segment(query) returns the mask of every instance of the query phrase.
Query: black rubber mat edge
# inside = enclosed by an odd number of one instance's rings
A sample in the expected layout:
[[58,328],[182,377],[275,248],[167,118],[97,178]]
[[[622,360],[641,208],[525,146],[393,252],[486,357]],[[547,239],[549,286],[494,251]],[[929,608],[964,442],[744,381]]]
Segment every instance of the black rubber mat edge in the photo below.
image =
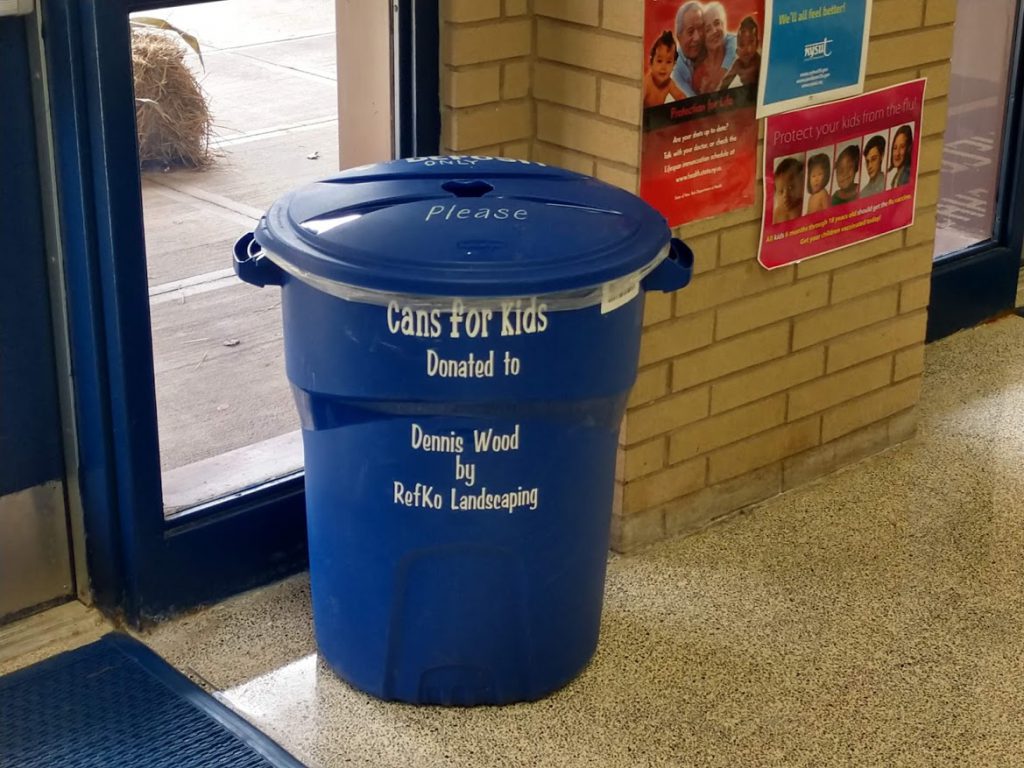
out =
[[101,645],[111,647],[138,663],[143,670],[183,700],[209,717],[234,735],[246,745],[280,768],[307,768],[276,742],[238,714],[199,687],[144,644],[123,633],[114,632],[106,635],[96,642],[54,656],[27,667],[0,677],[0,691],[40,672],[56,669],[76,660],[78,654]]

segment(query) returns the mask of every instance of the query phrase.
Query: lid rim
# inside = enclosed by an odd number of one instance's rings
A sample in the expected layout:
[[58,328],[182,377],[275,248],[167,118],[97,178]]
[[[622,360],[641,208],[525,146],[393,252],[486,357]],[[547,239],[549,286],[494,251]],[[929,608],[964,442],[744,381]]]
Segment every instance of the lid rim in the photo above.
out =
[[[658,257],[669,242],[672,234],[663,216],[634,195],[593,178],[539,164],[509,165],[509,161],[479,161],[472,167],[412,166],[400,160],[357,169],[292,190],[278,199],[261,219],[254,232],[257,243],[278,261],[330,282],[363,290],[406,295],[488,297],[552,294],[598,286],[632,274]],[[482,194],[460,196],[446,192],[442,183],[467,179],[481,181]]]
[[341,282],[306,272],[269,251],[264,251],[265,256],[294,278],[313,288],[349,300],[364,301],[370,296],[377,300],[371,303],[384,304],[395,299],[405,303],[425,303],[446,302],[456,299],[464,299],[471,302],[496,302],[535,298],[557,302],[552,308],[578,308],[582,296],[584,307],[598,301],[587,301],[585,297],[594,295],[604,287],[621,280],[633,279],[638,282],[651,272],[667,258],[671,250],[671,244],[667,243],[656,256],[641,268],[625,275],[567,290],[545,291],[532,291],[524,293],[484,295],[454,292],[433,294],[420,292],[383,290]]

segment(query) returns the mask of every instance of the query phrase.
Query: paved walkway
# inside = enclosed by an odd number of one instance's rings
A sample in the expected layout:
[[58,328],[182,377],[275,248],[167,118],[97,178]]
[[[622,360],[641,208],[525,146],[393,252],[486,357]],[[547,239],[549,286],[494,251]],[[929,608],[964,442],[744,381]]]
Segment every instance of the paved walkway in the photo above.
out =
[[[215,118],[215,165],[204,171],[147,172],[142,176],[162,463],[169,492],[177,492],[212,468],[194,463],[295,431],[299,425],[284,375],[279,294],[275,289],[256,289],[238,282],[231,269],[231,246],[281,193],[339,169],[334,8],[332,0],[226,0],[218,3],[182,7],[154,13],[199,38],[206,70],[192,56]],[[278,470],[302,464],[300,454],[273,463]]]

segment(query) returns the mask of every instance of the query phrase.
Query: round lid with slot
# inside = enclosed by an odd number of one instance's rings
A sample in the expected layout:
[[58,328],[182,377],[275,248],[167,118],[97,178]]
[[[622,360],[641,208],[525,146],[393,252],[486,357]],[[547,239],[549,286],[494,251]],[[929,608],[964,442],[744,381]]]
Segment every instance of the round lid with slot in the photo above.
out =
[[535,163],[502,158],[440,157],[404,159],[352,169],[330,178],[293,190],[274,203],[257,227],[254,239],[274,259],[291,271],[365,290],[425,296],[520,296],[566,292],[600,285],[651,267],[667,250],[671,231],[662,215],[632,194],[589,177]]

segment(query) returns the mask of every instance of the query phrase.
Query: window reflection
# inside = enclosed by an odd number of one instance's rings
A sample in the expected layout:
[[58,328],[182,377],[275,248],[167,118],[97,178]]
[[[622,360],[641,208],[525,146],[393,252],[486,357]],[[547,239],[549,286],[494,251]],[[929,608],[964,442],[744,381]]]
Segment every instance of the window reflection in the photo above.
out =
[[1018,0],[959,0],[954,33],[954,47],[951,68],[948,118],[942,164],[934,256],[938,259],[992,238],[995,215],[1013,33]]

